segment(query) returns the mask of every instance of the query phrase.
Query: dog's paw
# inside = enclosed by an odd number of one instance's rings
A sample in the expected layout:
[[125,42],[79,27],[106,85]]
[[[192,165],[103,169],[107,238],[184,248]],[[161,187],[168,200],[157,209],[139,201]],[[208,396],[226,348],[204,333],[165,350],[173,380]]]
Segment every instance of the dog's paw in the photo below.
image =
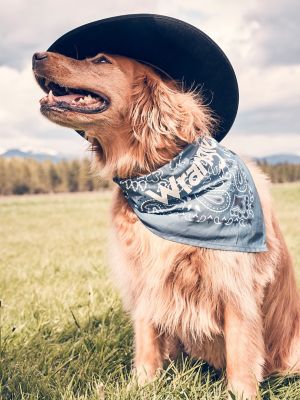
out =
[[160,370],[159,369],[155,369],[153,366],[144,364],[143,365],[137,366],[134,368],[133,372],[136,381],[139,386],[143,386],[147,384],[152,382],[159,374]]
[[228,400],[259,400],[260,396],[256,385],[246,384],[242,382],[231,382],[228,386]]

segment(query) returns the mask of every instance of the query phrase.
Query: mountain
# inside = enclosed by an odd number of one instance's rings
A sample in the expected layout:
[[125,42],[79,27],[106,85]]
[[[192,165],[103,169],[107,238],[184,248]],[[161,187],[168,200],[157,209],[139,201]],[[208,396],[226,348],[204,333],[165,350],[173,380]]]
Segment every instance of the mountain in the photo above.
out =
[[[39,161],[49,160],[54,162],[58,162],[62,160],[68,160],[76,158],[76,156],[62,154],[53,152],[49,153],[41,151],[26,150],[22,149],[15,148],[7,150],[1,154],[0,152],[0,157],[9,158],[16,157],[33,159]],[[257,158],[254,158],[255,161],[262,162],[266,162],[267,164],[274,165],[283,163],[296,164],[300,164],[300,156],[295,154],[275,154],[271,155]]]
[[0,157],[9,158],[17,157],[20,158],[33,159],[37,161],[41,161],[48,160],[55,162],[58,162],[65,159],[69,159],[72,157],[56,153],[51,153],[41,152],[29,150],[25,150],[14,148],[16,149],[9,149],[0,154]]
[[273,165],[285,163],[294,164],[300,164],[300,156],[295,154],[273,154],[275,155],[263,156],[265,157],[256,158],[256,160],[261,162],[265,162],[268,164]]

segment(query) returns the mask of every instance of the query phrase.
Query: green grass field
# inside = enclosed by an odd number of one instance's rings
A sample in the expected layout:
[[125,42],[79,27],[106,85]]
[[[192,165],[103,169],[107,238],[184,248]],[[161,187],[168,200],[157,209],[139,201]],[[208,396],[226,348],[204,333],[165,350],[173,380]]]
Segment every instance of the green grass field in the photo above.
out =
[[[130,374],[132,358],[132,330],[130,322],[122,310],[118,295],[109,282],[106,257],[106,236],[108,225],[108,208],[110,197],[108,193],[67,194],[43,196],[9,197],[0,199],[0,236],[1,240],[0,267],[1,328],[0,349],[0,399],[156,399],[226,399],[225,382],[221,375],[203,363],[184,357],[168,367],[161,377],[154,382],[142,388],[137,388]],[[300,284],[300,235],[299,220],[300,184],[287,184],[273,187],[274,199],[282,227],[295,261],[298,280]],[[263,383],[260,394],[263,399],[300,399],[300,377],[275,377]]]

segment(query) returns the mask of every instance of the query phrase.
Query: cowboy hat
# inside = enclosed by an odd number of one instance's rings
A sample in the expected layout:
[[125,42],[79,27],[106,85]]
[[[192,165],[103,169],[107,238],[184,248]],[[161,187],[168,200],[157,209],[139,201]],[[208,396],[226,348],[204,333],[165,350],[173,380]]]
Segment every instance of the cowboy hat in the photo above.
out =
[[100,52],[123,55],[151,65],[173,79],[182,83],[183,87],[187,89],[198,87],[206,103],[218,118],[219,122],[214,137],[220,142],[231,128],[237,112],[238,104],[238,86],[234,71],[226,55],[214,41],[199,29],[183,21],[166,16],[151,14],[130,14],[100,20],[83,25],[66,33],[58,39],[49,47],[48,51],[59,53],[77,59],[81,59],[94,56]]

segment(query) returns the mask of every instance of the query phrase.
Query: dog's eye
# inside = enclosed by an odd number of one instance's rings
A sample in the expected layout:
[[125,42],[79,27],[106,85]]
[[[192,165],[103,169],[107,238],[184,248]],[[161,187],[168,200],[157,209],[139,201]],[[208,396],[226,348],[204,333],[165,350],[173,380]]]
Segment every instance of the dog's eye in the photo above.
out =
[[94,60],[93,59],[93,63],[98,64],[102,64],[100,63],[105,64],[103,63],[111,64],[111,62],[104,56],[100,56],[100,57]]

